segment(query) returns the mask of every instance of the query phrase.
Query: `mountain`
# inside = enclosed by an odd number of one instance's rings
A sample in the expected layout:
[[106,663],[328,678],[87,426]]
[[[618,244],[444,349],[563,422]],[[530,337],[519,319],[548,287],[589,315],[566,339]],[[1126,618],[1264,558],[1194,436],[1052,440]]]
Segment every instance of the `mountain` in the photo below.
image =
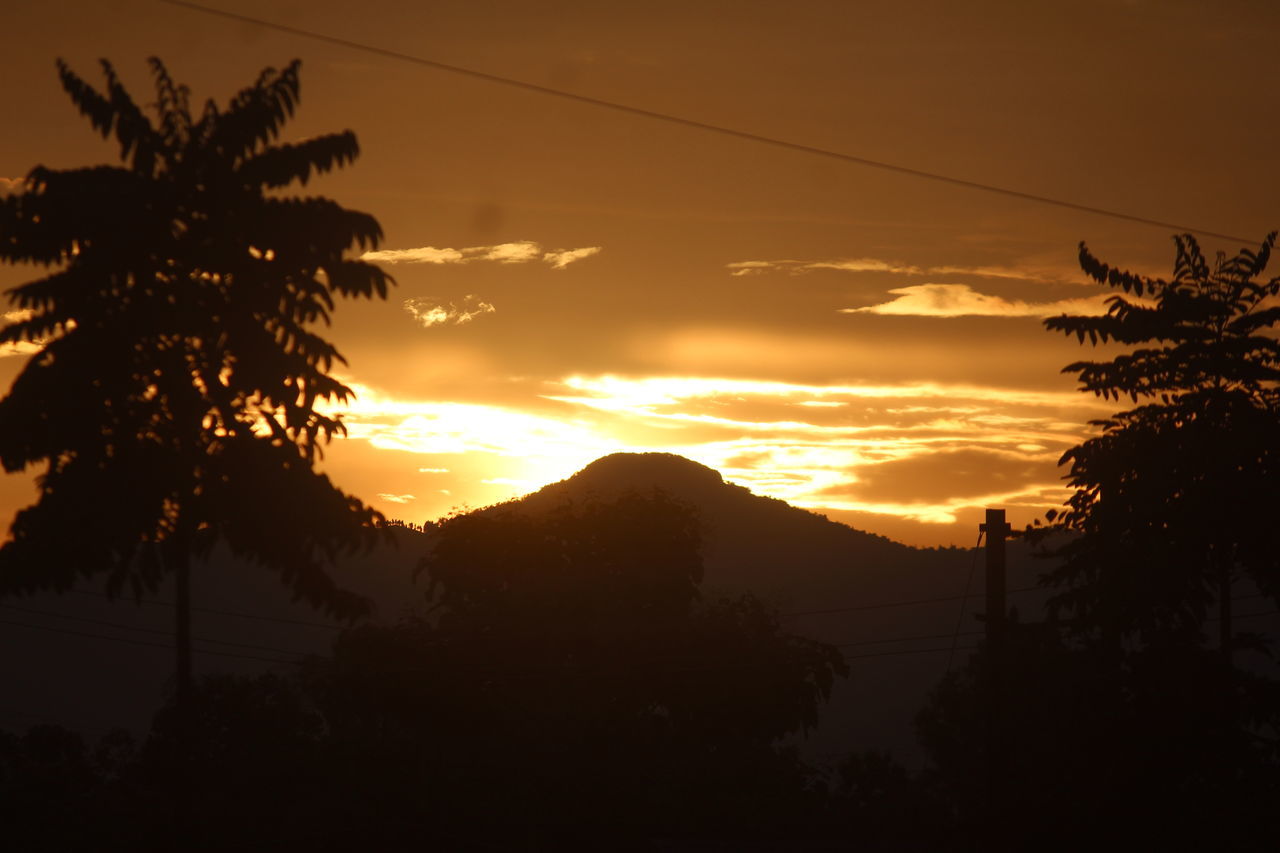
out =
[[707,593],[749,591],[785,609],[811,609],[824,606],[839,595],[906,592],[921,580],[914,572],[929,562],[925,552],[834,522],[821,515],[794,507],[778,499],[755,495],[742,486],[727,483],[717,471],[677,455],[665,453],[618,453],[598,459],[576,474],[507,505],[534,512],[565,502],[608,498],[629,491],[659,490],[697,510],[702,529],[705,570],[704,587]]
[[[978,630],[972,614],[982,609],[981,598],[969,598],[963,617],[959,598],[967,587],[981,591],[980,556],[968,549],[917,549],[850,527],[724,481],[717,471],[676,455],[619,453],[599,459],[572,476],[519,499],[476,512],[546,512],[566,501],[605,500],[626,492],[660,490],[695,509],[703,531],[704,597],[751,592],[777,608],[791,631],[839,645],[851,662],[852,676],[838,685],[817,732],[803,746],[811,758],[866,747],[888,748],[909,759],[915,750],[911,720],[948,666],[952,633]],[[0,727],[19,728],[41,719],[92,732],[120,724],[140,732],[161,700],[171,669],[172,592],[166,588],[138,603],[128,599],[107,602],[95,581],[62,596],[50,594],[0,602],[0,677],[5,678],[8,709],[0,709]],[[291,598],[273,574],[218,553],[193,573],[195,671],[258,672],[302,654],[326,654],[339,626]],[[345,560],[332,571],[338,584],[373,599],[378,620],[390,622],[422,603],[424,585],[412,572],[431,541],[429,532],[394,527],[390,544]],[[1016,548],[1010,552],[1009,588],[1028,587],[1038,567]],[[954,662],[958,664],[976,637],[962,632]],[[1036,602],[1011,595],[1024,610]]]
[[[851,677],[839,683],[822,715],[822,724],[801,747],[809,757],[836,756],[854,748],[890,749],[909,762],[918,756],[912,720],[949,667],[962,664],[981,631],[974,614],[983,610],[983,557],[972,549],[919,549],[853,528],[725,481],[717,471],[677,455],[660,453],[620,453],[600,458],[570,477],[517,500],[484,511],[545,512],[562,503],[609,499],[625,492],[659,490],[697,510],[703,533],[704,597],[750,592],[778,608],[791,631],[840,646],[851,666]],[[1008,549],[1007,587],[1018,592],[1009,597],[1025,615],[1037,611],[1045,595],[1028,591],[1045,565],[1031,558],[1025,546],[1015,540]]]

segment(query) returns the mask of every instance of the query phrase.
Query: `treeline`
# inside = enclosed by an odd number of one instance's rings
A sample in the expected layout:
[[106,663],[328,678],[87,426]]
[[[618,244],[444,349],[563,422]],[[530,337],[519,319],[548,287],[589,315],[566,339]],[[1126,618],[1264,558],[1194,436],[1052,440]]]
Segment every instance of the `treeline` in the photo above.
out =
[[[285,672],[248,677],[208,676],[197,681],[185,747],[175,703],[162,709],[141,741],[117,731],[91,744],[72,732],[46,725],[0,738],[0,822],[23,850],[170,849],[179,831],[184,849],[298,848],[595,850],[727,849],[768,842],[787,850],[1078,850],[1106,839],[1144,848],[1269,850],[1280,822],[1272,805],[1280,794],[1272,731],[1280,708],[1275,682],[1230,666],[1219,650],[1172,644],[1120,654],[1081,639],[1072,623],[1009,621],[1000,715],[993,733],[988,681],[994,661],[985,648],[944,680],[916,719],[927,768],[912,774],[872,746],[819,767],[802,761],[794,742],[813,727],[834,680],[848,674],[837,649],[787,632],[774,612],[749,595],[712,601],[701,597],[698,523],[690,509],[656,492],[530,514],[517,509],[454,518],[441,525],[420,567],[430,606],[393,626],[357,626],[340,633],[331,652]],[[174,783],[184,778],[192,810],[178,823]]]

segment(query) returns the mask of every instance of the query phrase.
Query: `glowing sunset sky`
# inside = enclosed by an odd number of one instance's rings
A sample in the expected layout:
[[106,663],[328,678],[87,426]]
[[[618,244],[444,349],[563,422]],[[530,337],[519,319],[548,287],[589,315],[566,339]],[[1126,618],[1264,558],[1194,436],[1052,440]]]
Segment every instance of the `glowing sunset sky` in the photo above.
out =
[[[146,0],[6,2],[0,193],[37,164],[58,168],[117,161],[57,85],[56,57],[96,84],[98,57],[110,58],[139,102],[152,95],[144,59],[157,54],[198,99],[224,100],[267,67],[302,58],[302,104],[285,140],[353,128],[364,152],[356,164],[305,188],[377,216],[387,236],[375,257],[400,283],[387,302],[340,304],[331,334],[350,362],[342,374],[360,395],[346,411],[350,437],[331,446],[325,465],[339,483],[392,516],[418,521],[524,494],[615,450],[672,450],[718,469],[734,482],[913,544],[972,544],[983,506],[1007,506],[1016,525],[1063,500],[1057,458],[1085,434],[1085,423],[1116,408],[1080,394],[1059,369],[1089,353],[1041,328],[1044,315],[1099,310],[1099,294],[1077,269],[1078,241],[1111,263],[1162,276],[1172,265],[1170,230],[1029,202],[623,114]],[[1255,240],[1280,225],[1275,56],[1280,7],[1270,2],[1087,0],[1064,2],[476,2],[209,0],[216,7],[458,66],[889,163]],[[0,481],[3,519],[32,496],[29,475]],[[24,354],[0,356],[0,381],[7,390]],[[34,271],[0,267],[0,287],[31,279]],[[1240,243],[1203,238],[1210,252]]]

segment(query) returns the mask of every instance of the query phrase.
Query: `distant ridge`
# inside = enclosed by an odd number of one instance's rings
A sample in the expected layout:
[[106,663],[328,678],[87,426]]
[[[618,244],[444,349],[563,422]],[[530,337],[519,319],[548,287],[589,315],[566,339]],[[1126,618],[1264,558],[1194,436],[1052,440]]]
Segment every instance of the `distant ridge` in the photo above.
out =
[[834,596],[871,595],[871,587],[883,587],[886,595],[897,585],[889,581],[903,562],[914,563],[923,552],[871,533],[860,531],[774,498],[755,495],[744,487],[726,482],[719,471],[672,453],[615,453],[596,460],[571,476],[502,506],[520,511],[543,512],[569,501],[606,500],[627,492],[659,490],[697,510],[702,527],[706,573],[705,586],[712,592],[750,591],[784,606],[817,607]]

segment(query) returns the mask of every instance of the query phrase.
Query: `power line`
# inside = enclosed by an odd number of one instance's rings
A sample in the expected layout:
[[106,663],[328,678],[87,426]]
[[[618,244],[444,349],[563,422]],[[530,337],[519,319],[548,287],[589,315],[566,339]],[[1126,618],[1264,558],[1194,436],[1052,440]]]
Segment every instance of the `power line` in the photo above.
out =
[[[823,615],[909,606],[921,604],[942,603],[960,601],[970,598],[979,597],[976,593],[967,592],[963,595],[935,597],[895,601],[797,612],[782,614],[782,618],[792,618],[815,615]],[[1047,590],[1038,586],[1009,589],[1007,594]]]
[[[982,633],[977,631],[961,632],[965,601],[977,596],[969,592],[978,552],[976,545],[964,595],[911,599],[780,614],[781,619],[807,616],[856,612],[935,603],[962,602],[960,616],[951,634],[927,634],[863,640],[832,644],[836,649],[889,643],[951,638],[953,650],[969,650],[974,647],[957,647],[958,637]],[[200,637],[194,637],[196,641],[271,653],[295,656],[293,660],[286,660],[197,649],[202,654],[262,661],[276,664],[291,663],[312,653],[266,646]],[[63,619],[122,630],[172,636],[170,631],[137,627],[101,620],[67,615],[1,603],[0,607],[30,614]],[[191,608],[196,611],[284,624],[342,630],[342,626],[235,611],[204,608]],[[171,645],[154,643],[3,620],[3,624],[151,647],[169,649]],[[846,659],[920,653],[932,650],[910,650],[846,656]],[[1269,610],[1246,614],[1238,614],[1236,619],[1247,619],[1277,614],[1280,610]],[[138,603],[169,607],[175,606],[171,601],[137,598]],[[1009,594],[1048,590],[1038,586],[1011,588]],[[79,594],[115,600],[106,594],[87,590],[72,590]],[[1265,597],[1261,592],[1233,597],[1233,602]],[[948,661],[949,670],[954,658],[954,651]],[[1206,622],[1217,621],[1210,617]]]
[[[947,652],[953,657],[956,651],[974,651],[978,646],[958,647],[955,642],[956,637],[976,635],[979,631],[946,634],[920,635],[832,644],[836,649],[876,644],[922,640],[952,638],[953,642],[949,646],[920,649],[881,651],[850,655],[841,653],[845,661],[894,656]],[[0,624],[130,645],[171,650],[171,645],[41,625],[36,625],[0,618]],[[297,659],[281,659],[196,648],[193,652],[205,655],[262,662],[280,665],[299,663]],[[199,638],[193,638],[199,641],[295,655],[303,653],[280,649]],[[726,667],[703,665],[691,668],[687,666],[676,668],[672,671],[687,671],[721,669]],[[1239,619],[1276,615],[1280,609],[1239,615]],[[502,675],[537,674],[530,670],[523,669],[496,673]],[[81,620],[131,630],[151,630],[131,628],[97,620]],[[538,667],[541,672],[566,668],[566,666]],[[737,668],[747,664],[741,662],[727,668]]]
[[[0,608],[11,610],[31,615],[44,616],[114,629],[173,637],[174,631],[133,626],[104,620],[60,614],[55,612],[4,604],[0,604]],[[312,653],[266,646],[193,636],[192,641],[216,644],[253,650],[300,656],[306,656]]]
[[1175,231],[1248,244],[1257,242],[1249,239],[1104,208],[890,163],[622,103],[594,97],[438,61],[331,35],[181,0],[157,0],[159,3],[274,30],[300,37],[361,51],[491,83],[645,118],[871,168],[1091,214]]
[[952,639],[962,636],[978,635],[985,632],[977,630],[960,631],[937,634],[918,635],[881,639],[863,640],[831,644],[838,648],[842,648],[890,643],[937,639]]
[[[956,637],[981,635],[985,631],[977,630],[970,630],[951,633],[916,635],[879,639],[862,640],[829,644],[839,648],[843,648],[900,642],[917,641],[935,639],[946,639]],[[1280,608],[1244,614],[1237,614],[1232,617],[1235,621],[1276,615],[1280,614]],[[1052,623],[1063,627],[1073,624],[1074,620],[1062,620]],[[1220,621],[1219,617],[1211,617],[1203,621],[1207,622]],[[1029,625],[1045,623],[1025,623]]]
[[[345,626],[310,621],[268,616],[237,611],[198,607],[192,606],[191,611],[196,612],[217,615],[230,616],[293,625],[320,628],[328,630],[339,631],[343,630]],[[76,594],[103,598],[113,602],[122,596],[112,596],[102,593],[89,590],[71,590]],[[175,602],[157,599],[139,598],[132,599],[139,603],[169,607],[175,607]]]
[[951,640],[951,653],[948,658],[946,672],[949,673],[952,667],[956,648],[972,583],[976,568],[979,551],[984,534],[984,528],[980,527],[978,538],[973,550],[970,568],[966,582],[964,593]]
[[[0,619],[0,625],[7,625],[48,632],[127,644],[137,646],[157,648],[172,651],[172,645],[124,638],[48,626],[36,625],[4,619]],[[213,656],[251,660],[276,664],[292,664],[298,661],[208,650],[192,648],[194,653]]]
[[[908,606],[920,604],[952,602],[977,597],[977,593],[969,593],[967,584],[965,595],[913,599],[778,614],[783,620],[813,615],[820,615]],[[348,626],[256,614],[241,611],[196,607],[191,607],[193,612],[236,617],[283,624],[319,628],[332,631],[343,631]],[[75,594],[102,598],[113,602],[124,597],[116,596],[89,590],[70,590]],[[175,607],[175,602],[160,599],[134,598],[137,603],[168,607]],[[1008,589],[1007,593],[1011,594],[1038,591],[1052,591],[1047,588],[1036,586]],[[1263,597],[1263,592],[1233,597],[1232,601],[1240,601]]]
[[[891,656],[921,654],[943,652],[952,652],[953,650],[951,646],[924,649],[876,652],[856,655],[844,655],[845,661],[869,658]],[[971,651],[976,650],[977,646],[971,646],[967,647],[961,647],[959,651]]]

